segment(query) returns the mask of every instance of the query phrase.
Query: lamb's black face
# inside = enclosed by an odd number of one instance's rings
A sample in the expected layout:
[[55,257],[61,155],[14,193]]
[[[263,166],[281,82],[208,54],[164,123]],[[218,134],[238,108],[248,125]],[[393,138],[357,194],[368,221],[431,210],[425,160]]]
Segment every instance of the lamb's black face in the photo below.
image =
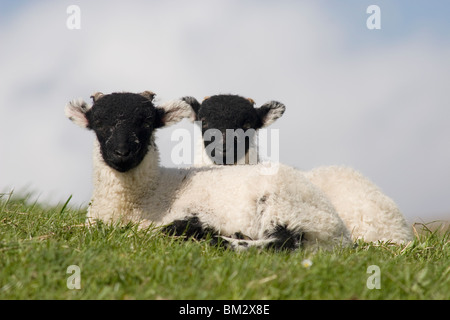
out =
[[[215,149],[209,155],[216,164],[235,164],[248,152],[250,141],[253,137],[257,129],[261,128],[263,124],[251,100],[235,95],[215,95],[204,100],[197,114],[197,120],[202,121],[202,134],[205,139],[204,144],[206,148],[213,142],[216,144],[214,136],[208,141],[209,137],[204,133],[210,129],[215,129],[220,130],[222,139],[218,142],[223,146]],[[235,136],[228,135],[228,138],[234,139],[234,141],[227,142],[227,129],[231,129],[230,133],[235,131]],[[227,162],[227,154],[233,153],[233,163]],[[238,150],[245,150],[239,154]]]
[[105,95],[97,99],[92,107],[86,114],[88,121],[88,128],[94,130],[98,139],[102,156],[107,165],[120,172],[125,172],[138,166],[147,153],[153,131],[156,127],[158,122],[158,113],[151,100],[139,94],[129,93],[112,93],[114,94]]

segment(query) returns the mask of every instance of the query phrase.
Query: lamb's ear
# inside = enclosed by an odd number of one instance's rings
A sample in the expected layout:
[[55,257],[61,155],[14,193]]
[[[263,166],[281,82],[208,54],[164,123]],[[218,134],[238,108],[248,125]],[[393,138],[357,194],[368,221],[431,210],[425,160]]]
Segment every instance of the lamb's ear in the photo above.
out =
[[180,121],[184,118],[189,118],[191,122],[195,120],[195,113],[191,105],[180,99],[181,100],[174,100],[163,104],[156,108],[157,110],[157,120],[154,128],[158,128],[172,125]]
[[256,109],[257,112],[260,118],[262,123],[262,127],[266,127],[270,125],[276,121],[276,120],[282,116],[285,111],[285,105],[279,102],[275,101],[271,101],[266,103],[259,108]]
[[194,113],[194,118],[190,120],[192,120],[193,121],[198,120],[198,113],[201,106],[199,102],[193,97],[189,96],[187,96],[180,99],[190,105]]
[[83,128],[87,128],[89,126],[89,122],[86,116],[86,114],[92,106],[88,105],[85,101],[80,98],[81,99],[76,99],[71,101],[66,105],[65,110],[65,114],[67,118],[68,118],[76,124]]

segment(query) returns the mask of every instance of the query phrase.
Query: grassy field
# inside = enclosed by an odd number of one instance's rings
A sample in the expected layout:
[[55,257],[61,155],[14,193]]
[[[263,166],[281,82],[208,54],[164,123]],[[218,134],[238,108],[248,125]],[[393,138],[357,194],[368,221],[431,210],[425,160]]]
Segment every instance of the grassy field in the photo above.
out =
[[422,226],[417,226],[416,240],[406,246],[360,243],[356,249],[337,249],[331,252],[308,252],[301,250],[294,252],[251,251],[239,253],[211,246],[206,242],[187,241],[163,235],[156,230],[138,230],[136,226],[112,226],[99,223],[89,227],[84,225],[85,209],[76,210],[66,205],[46,208],[40,205],[27,203],[26,199],[11,199],[7,193],[0,198],[0,299],[450,299],[450,254],[449,232],[434,232]]

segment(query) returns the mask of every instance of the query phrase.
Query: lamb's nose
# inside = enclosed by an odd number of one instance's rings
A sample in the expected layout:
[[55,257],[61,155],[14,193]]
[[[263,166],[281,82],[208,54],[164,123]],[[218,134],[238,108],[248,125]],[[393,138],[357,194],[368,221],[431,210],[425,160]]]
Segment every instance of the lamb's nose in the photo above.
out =
[[120,146],[114,151],[116,155],[123,157],[125,157],[129,155],[130,153],[130,149],[126,146]]

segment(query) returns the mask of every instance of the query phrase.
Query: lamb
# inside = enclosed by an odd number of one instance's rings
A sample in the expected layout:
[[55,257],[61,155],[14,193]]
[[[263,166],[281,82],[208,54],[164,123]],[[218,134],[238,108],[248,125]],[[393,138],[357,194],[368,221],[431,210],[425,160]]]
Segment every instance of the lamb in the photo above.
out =
[[[252,99],[230,94],[231,95],[217,95],[205,98],[201,106],[195,98],[189,97],[182,98],[194,109],[196,123],[200,124],[203,139],[197,142],[194,164],[198,166],[216,164],[255,164],[259,162],[259,156],[256,150],[256,131],[271,124],[284,114],[285,107],[282,103],[275,101],[270,101],[257,108],[253,107],[255,103]],[[217,130],[218,134],[213,136],[214,139],[209,139],[211,130]],[[228,140],[226,136],[231,133]]]
[[80,99],[69,102],[65,109],[66,116],[80,127],[93,130],[96,135],[93,154],[94,168],[93,176],[94,189],[87,216],[89,220],[96,219],[108,222],[118,221],[139,223],[141,227],[153,225],[176,234],[191,234],[201,237],[208,233],[232,249],[241,250],[251,247],[266,247],[278,249],[317,248],[331,249],[336,246],[350,247],[352,243],[348,230],[325,195],[306,179],[299,171],[287,166],[280,166],[277,172],[270,175],[263,175],[260,166],[219,166],[200,168],[165,168],[159,166],[159,153],[154,140],[154,130],[176,123],[183,118],[193,117],[193,111],[189,104],[181,100],[174,100],[158,106],[154,105],[154,93],[148,91],[139,94],[123,92],[107,94],[97,93],[93,95],[93,106]]
[[[395,243],[404,243],[412,240],[412,231],[394,201],[388,197],[375,185],[360,173],[351,168],[340,166],[323,166],[304,173],[309,180],[327,195],[350,232],[353,240],[362,239],[367,242],[384,241],[391,241]],[[183,98],[186,102],[192,105],[196,115],[196,119],[201,121],[203,134],[213,128],[219,129],[225,137],[225,129],[253,129],[251,136],[255,136],[254,131],[271,124],[283,114],[285,110],[284,105],[278,102],[270,102],[270,110],[265,117],[260,117],[260,122],[252,120],[255,114],[261,114],[260,110],[252,107],[253,100],[234,95],[217,95],[203,101],[201,105],[193,98]],[[237,152],[237,143],[234,143],[234,150],[227,150],[227,154],[234,153],[234,164],[249,164],[249,155],[256,150],[256,145],[245,146],[245,157]],[[220,164],[205,148],[208,144],[200,140],[202,156],[197,156],[198,159],[211,158],[210,162],[203,160],[203,165]],[[226,141],[224,139],[218,149],[226,150]]]

